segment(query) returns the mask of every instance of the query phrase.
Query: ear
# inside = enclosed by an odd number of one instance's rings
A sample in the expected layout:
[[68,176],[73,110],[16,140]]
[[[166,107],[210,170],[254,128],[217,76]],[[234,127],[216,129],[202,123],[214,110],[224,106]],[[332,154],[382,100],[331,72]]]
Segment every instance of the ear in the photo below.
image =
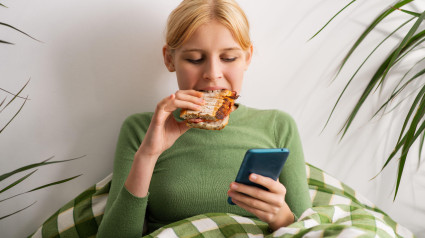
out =
[[246,52],[246,59],[245,57],[246,62],[244,63],[246,63],[245,70],[247,70],[251,62],[252,57],[253,53],[253,46],[251,43],[251,45],[247,51]]
[[167,68],[170,72],[174,72],[175,70],[174,64],[174,60],[173,56],[172,51],[167,45],[164,45],[163,49],[163,53],[164,63]]

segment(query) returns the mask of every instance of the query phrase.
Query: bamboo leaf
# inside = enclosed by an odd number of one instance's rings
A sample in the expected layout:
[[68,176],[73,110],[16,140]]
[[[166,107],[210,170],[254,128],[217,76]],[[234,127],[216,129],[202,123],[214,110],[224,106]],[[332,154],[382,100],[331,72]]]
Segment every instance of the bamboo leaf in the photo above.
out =
[[36,203],[36,201],[34,202],[26,207],[25,207],[14,212],[9,214],[2,217],[0,217],[0,220],[4,219],[8,217],[18,213],[30,207]]
[[5,26],[13,29],[33,39],[39,42],[42,42],[40,41],[26,33],[8,24],[0,22],[0,25],[4,25]]
[[0,131],[1,134],[5,128],[12,122],[22,109],[25,104],[27,100],[27,99],[26,97],[23,103],[19,109],[15,114],[6,124]]
[[67,182],[76,178],[82,175],[82,174],[75,176],[65,179],[54,182],[40,186],[30,190],[12,196],[5,199],[0,200],[0,202],[3,202],[12,198],[28,193],[42,189],[48,187],[55,185],[61,184]]
[[25,166],[22,167],[10,172],[0,175],[0,181],[1,181],[11,176],[20,172],[24,171],[38,167],[43,166],[50,164],[59,163],[75,160],[85,157],[85,156],[86,155],[70,159],[54,161],[47,162],[54,157],[53,156],[41,162],[32,164]]
[[308,41],[309,41],[319,34],[330,22],[344,10],[349,6],[357,0],[353,0],[349,3],[343,8],[334,15],[322,28],[311,37]]
[[19,179],[9,185],[0,191],[0,193],[4,193],[2,192],[6,191],[11,188],[20,183],[27,178],[37,171],[38,170],[35,170],[33,171]]
[[340,94],[328,118],[322,131],[325,129],[331,118],[340,100],[348,87],[351,83],[354,78],[363,66],[375,51],[389,38],[408,23],[414,19],[413,17],[402,24],[398,27],[385,38],[378,44],[375,48],[366,58],[362,63],[357,69],[348,82],[341,93]]
[[2,110],[0,110],[0,113],[12,103],[19,95],[25,88],[28,84],[30,80],[30,78],[25,84],[15,96],[6,104]]

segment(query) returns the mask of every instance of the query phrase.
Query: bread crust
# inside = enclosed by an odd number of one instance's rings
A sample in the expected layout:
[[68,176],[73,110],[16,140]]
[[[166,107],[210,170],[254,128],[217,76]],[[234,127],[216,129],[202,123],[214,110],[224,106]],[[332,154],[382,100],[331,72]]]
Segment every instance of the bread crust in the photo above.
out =
[[190,127],[211,130],[220,130],[224,128],[227,124],[229,119],[229,115],[231,111],[234,104],[234,100],[238,97],[236,91],[224,90],[216,90],[212,91],[207,91],[203,92],[203,97],[205,103],[200,111],[195,111],[187,109],[181,109],[180,117],[186,120],[186,124]]

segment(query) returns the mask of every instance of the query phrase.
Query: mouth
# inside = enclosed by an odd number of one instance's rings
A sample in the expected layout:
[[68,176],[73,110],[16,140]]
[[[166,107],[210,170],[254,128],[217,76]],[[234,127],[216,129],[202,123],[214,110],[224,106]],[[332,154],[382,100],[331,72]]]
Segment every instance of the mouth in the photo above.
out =
[[218,86],[212,86],[208,87],[200,88],[199,91],[208,91],[219,90],[226,89],[226,88]]

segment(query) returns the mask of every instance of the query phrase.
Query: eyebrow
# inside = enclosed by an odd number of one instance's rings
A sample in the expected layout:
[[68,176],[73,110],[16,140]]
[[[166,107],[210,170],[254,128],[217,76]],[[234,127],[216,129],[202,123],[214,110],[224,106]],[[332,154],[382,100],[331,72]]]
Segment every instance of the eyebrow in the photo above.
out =
[[[242,49],[238,47],[231,47],[227,48],[221,49],[218,51],[241,51]],[[192,52],[204,52],[204,50],[196,48],[192,48],[194,49],[189,49],[183,50],[183,53]]]

